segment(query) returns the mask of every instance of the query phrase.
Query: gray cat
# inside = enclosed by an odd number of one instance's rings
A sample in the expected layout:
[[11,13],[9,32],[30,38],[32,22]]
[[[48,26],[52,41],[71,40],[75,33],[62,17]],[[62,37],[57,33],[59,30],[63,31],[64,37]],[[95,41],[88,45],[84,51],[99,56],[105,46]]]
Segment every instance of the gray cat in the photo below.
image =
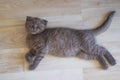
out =
[[94,29],[86,30],[79,30],[67,28],[46,28],[47,24],[47,20],[35,17],[33,17],[27,16],[26,22],[25,24],[26,30],[28,34],[27,35],[27,43],[30,49],[28,53],[25,56],[25,57],[29,64],[29,69],[32,70],[36,68],[41,60],[49,53],[50,53],[56,56],[66,57],[77,56],[77,57],[91,60],[93,59],[97,59],[102,66],[104,70],[108,68],[108,64],[106,63],[106,59],[109,63],[109,64],[114,65],[116,64],[116,62],[115,60],[108,50],[105,48],[96,44],[96,41],[94,37],[107,30],[108,26],[109,27],[112,20],[113,16],[115,12],[116,11],[112,11],[108,13],[104,22],[98,27]]

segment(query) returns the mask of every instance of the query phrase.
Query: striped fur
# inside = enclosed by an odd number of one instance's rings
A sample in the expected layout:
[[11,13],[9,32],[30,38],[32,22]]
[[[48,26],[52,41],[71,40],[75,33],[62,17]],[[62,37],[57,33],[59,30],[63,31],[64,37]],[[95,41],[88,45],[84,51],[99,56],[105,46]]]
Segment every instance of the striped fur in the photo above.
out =
[[106,31],[108,27],[109,27],[112,20],[113,14],[114,16],[115,11],[113,11],[109,13],[105,21],[97,28],[89,30],[79,30],[67,28],[46,28],[47,21],[43,19],[31,17],[27,17],[26,22],[26,31],[28,32],[27,39],[27,43],[30,49],[30,50],[26,55],[26,59],[29,63],[30,65],[29,69],[31,70],[35,69],[41,60],[49,53],[56,56],[66,57],[77,56],[80,58],[89,59],[89,60],[96,59],[98,60],[104,69],[106,69],[108,68],[108,64],[106,63],[106,59],[111,65],[115,65],[116,63],[115,59],[113,57],[107,49],[103,47],[96,44],[95,36]]

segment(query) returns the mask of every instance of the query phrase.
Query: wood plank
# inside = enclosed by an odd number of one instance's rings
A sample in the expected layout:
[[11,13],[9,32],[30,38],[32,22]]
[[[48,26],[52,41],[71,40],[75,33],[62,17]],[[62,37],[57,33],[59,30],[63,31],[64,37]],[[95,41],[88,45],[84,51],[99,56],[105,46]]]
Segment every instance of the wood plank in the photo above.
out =
[[119,41],[120,35],[117,35],[120,33],[119,28],[113,28],[112,30],[112,25],[107,31],[97,36],[96,38],[98,42],[116,42],[114,41],[119,42],[120,40]]
[[100,80],[119,80],[120,76],[119,77],[120,71],[120,67],[119,69],[120,66],[119,66],[114,67],[116,68],[112,67],[107,70],[101,70],[93,68],[85,68],[84,71],[84,80],[97,80],[95,79]]
[[104,8],[114,8],[118,9],[120,6],[120,1],[118,0],[81,0],[81,8],[84,9],[91,9]]
[[40,71],[35,71],[27,72],[17,73],[5,74],[1,74],[0,77],[1,80],[34,80],[32,79],[37,80],[51,80],[49,79],[54,80],[83,80],[83,76],[82,69],[74,69],[70,70],[68,69],[66,70],[54,70]]
[[114,9],[110,9],[102,8],[103,9],[98,8],[96,9],[90,10],[92,9],[84,10],[84,9],[80,12],[82,12],[81,16],[82,14],[83,23],[84,21],[84,26],[86,26],[86,28],[92,28],[96,27],[100,25],[100,23],[104,21],[104,16],[110,11],[116,10],[114,11],[116,11],[115,16],[113,18],[111,25],[111,27],[118,27],[119,29],[120,22],[119,24],[120,18],[120,9],[116,9],[118,10]]
[[12,27],[2,28],[0,30],[0,49],[9,49],[18,48],[22,48],[26,46],[26,45],[25,41],[26,43],[25,39],[26,37],[25,32],[25,28],[24,28],[20,26],[16,27]]
[[23,58],[24,58],[23,53],[23,49],[14,49],[16,48],[12,49],[13,50],[9,49],[1,50],[0,55],[0,73],[12,73],[19,72],[23,72],[24,68],[23,70],[24,63]]
[[[117,56],[119,55],[119,52],[120,42],[114,41],[116,42],[102,42],[99,44],[105,47],[112,53]],[[118,54],[117,55],[117,53],[118,53]]]
[[79,14],[81,9],[81,0],[73,0],[75,1],[69,0],[59,0],[61,1],[55,0],[50,1],[48,0],[32,0],[28,1],[28,0],[27,1],[21,0],[20,1],[16,0],[12,1],[4,0],[5,1],[0,1],[1,8],[0,9],[0,15],[1,13],[0,17],[3,18],[11,18],[22,17],[22,18],[29,15],[32,16],[47,16],[45,15],[50,16],[60,15],[71,14]]
[[[82,18],[81,14],[77,14],[79,15],[67,15],[53,16],[49,16],[39,17],[47,20],[48,20],[48,26],[46,27],[67,27],[76,28],[80,28],[85,27],[83,25]],[[16,18],[8,18],[0,19],[1,23],[0,22],[0,27],[24,27],[25,25],[25,23],[26,17],[22,18],[23,19],[19,18],[18,19]]]

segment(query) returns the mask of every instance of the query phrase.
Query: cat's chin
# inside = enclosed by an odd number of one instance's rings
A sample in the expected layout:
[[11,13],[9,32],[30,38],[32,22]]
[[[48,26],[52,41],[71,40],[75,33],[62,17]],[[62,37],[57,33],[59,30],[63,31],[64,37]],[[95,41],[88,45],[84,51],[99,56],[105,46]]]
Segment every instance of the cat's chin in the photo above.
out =
[[30,34],[37,34],[39,33],[33,32]]
[[29,34],[33,34],[34,35],[39,33],[41,32],[29,32]]

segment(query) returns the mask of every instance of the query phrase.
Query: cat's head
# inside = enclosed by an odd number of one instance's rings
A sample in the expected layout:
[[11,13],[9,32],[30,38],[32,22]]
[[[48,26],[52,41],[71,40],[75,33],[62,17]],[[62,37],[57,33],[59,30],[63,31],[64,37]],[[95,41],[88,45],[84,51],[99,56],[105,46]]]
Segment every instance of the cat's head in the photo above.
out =
[[26,29],[29,34],[35,34],[40,33],[45,30],[45,29],[47,25],[48,20],[47,22],[47,20],[35,17],[27,16],[25,25]]

